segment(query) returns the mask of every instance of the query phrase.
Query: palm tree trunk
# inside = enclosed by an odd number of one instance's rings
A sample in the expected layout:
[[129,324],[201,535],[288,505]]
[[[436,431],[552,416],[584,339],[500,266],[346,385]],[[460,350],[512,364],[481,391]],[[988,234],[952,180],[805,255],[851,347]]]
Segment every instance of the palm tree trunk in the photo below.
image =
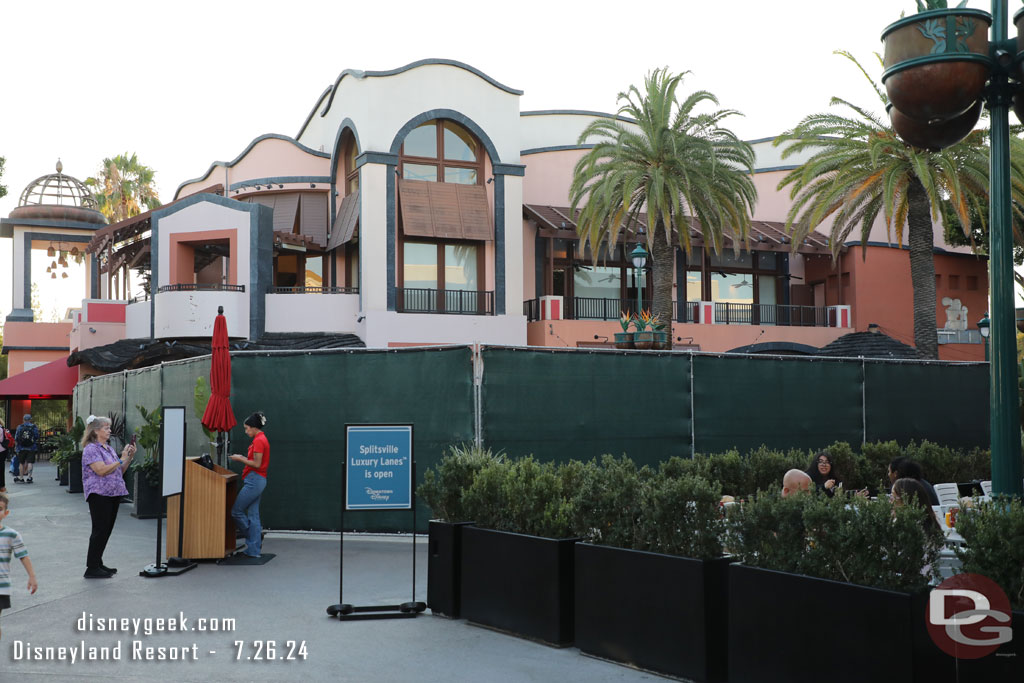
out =
[[925,358],[938,359],[936,316],[935,270],[933,250],[934,241],[929,200],[924,188],[916,178],[910,183],[908,216],[909,232],[908,239],[913,295],[914,327],[914,338],[917,349]]
[[671,336],[671,324],[673,319],[672,302],[672,287],[674,279],[675,263],[675,245],[665,238],[663,224],[659,219],[656,229],[652,246],[652,267],[653,289],[652,312],[665,326]]

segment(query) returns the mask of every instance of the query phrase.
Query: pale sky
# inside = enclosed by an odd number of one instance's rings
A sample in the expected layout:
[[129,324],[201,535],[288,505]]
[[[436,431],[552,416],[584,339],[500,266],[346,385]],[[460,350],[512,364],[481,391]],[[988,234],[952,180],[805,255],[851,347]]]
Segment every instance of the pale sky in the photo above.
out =
[[[811,0],[709,2],[690,0],[631,2],[524,0],[488,3],[463,1],[362,3],[310,0],[301,3],[192,1],[94,2],[4,0],[0,9],[0,32],[5,56],[0,88],[0,155],[7,159],[3,182],[10,192],[0,202],[2,218],[16,207],[21,191],[35,178],[52,172],[59,156],[67,174],[83,179],[96,172],[103,157],[127,151],[155,170],[160,199],[170,201],[180,182],[202,175],[214,160],[233,160],[253,138],[269,132],[295,136],[319,96],[343,69],[389,70],[423,58],[448,58],[468,63],[507,86],[522,90],[521,110],[577,109],[615,112],[617,94],[657,67],[690,72],[683,90],[710,89],[724,107],[742,111],[729,125],[744,140],[772,137],[797,123],[803,116],[826,109],[833,94],[877,109],[877,98],[859,72],[833,50],[849,50],[877,75],[881,74],[872,53],[881,50],[880,31],[916,6],[912,0],[861,0],[854,4]],[[0,239],[0,317],[11,311],[11,239]],[[79,305],[82,293],[52,291],[46,279],[41,284],[43,311]],[[989,10],[988,1],[970,0],[968,6]]]

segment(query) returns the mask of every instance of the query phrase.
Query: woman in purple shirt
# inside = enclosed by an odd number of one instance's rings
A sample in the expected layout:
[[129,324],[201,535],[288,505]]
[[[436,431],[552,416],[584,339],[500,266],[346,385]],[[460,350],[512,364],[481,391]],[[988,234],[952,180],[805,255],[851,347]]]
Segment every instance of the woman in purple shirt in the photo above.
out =
[[89,541],[85,578],[111,578],[118,570],[104,566],[102,556],[113,528],[121,498],[128,494],[122,474],[130,465],[136,450],[132,444],[126,445],[120,458],[108,443],[111,432],[111,422],[109,418],[89,415],[82,441],[83,451],[82,461],[84,495],[89,506],[92,523],[92,530]]

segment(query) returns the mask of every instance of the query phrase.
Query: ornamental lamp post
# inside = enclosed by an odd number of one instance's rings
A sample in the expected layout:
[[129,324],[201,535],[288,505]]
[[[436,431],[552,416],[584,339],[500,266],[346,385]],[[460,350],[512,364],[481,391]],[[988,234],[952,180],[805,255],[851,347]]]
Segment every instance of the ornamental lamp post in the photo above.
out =
[[1008,40],[1008,0],[991,0],[991,14],[973,8],[933,9],[904,17],[883,30],[884,55],[882,80],[892,106],[889,112],[893,130],[909,145],[936,150],[955,144],[972,130],[980,113],[979,100],[989,107],[990,116],[990,253],[989,268],[991,316],[989,334],[991,342],[990,380],[990,429],[993,493],[1024,497],[1022,473],[1013,280],[1009,136],[1009,110],[1012,104],[1019,118],[1024,122],[1024,92],[1017,94],[1024,82],[1024,51],[1018,51],[1018,39],[1024,39],[1024,9],[1014,15],[1018,36]]
[[641,284],[642,272],[647,262],[648,254],[643,245],[639,242],[630,255],[635,271],[638,305],[636,314],[638,319],[642,310],[642,291]]
[[988,341],[990,330],[990,321],[987,312],[984,317],[977,324],[979,332],[983,340],[985,357],[985,361],[988,362],[989,358]]

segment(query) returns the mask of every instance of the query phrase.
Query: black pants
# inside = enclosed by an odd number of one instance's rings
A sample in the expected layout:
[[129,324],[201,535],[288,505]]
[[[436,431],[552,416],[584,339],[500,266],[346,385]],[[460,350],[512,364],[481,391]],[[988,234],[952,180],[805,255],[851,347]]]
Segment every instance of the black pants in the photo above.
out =
[[103,496],[92,492],[87,500],[89,506],[92,523],[92,529],[89,541],[87,560],[87,569],[99,568],[103,564],[102,557],[114,525],[122,496]]

